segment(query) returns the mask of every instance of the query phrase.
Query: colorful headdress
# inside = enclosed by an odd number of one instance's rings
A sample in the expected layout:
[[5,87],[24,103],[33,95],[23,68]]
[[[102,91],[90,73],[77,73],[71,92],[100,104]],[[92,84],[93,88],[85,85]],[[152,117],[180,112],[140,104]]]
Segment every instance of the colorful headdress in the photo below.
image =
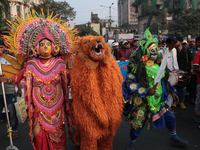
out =
[[140,48],[142,52],[143,57],[144,55],[148,58],[150,54],[148,50],[148,48],[152,43],[156,44],[157,48],[158,46],[158,40],[155,36],[153,39],[151,32],[150,34],[149,28],[147,28],[144,33],[144,38],[141,40],[139,40],[139,47],[131,54],[130,58],[134,57],[137,53],[137,52]]
[[6,45],[8,46],[8,50],[12,51],[15,53],[20,54],[24,56],[26,56],[34,54],[39,55],[39,43],[43,38],[49,39],[52,43],[53,48],[52,49],[52,54],[55,55],[59,53],[60,54],[67,54],[72,53],[72,48],[75,43],[76,37],[75,35],[79,32],[77,29],[72,29],[74,25],[69,25],[67,20],[67,22],[61,19],[61,15],[59,15],[53,16],[53,11],[50,15],[49,13],[49,9],[48,8],[47,16],[44,15],[43,8],[41,8],[41,14],[39,15],[33,8],[31,9],[27,8],[26,10],[26,14],[24,17],[23,15],[16,17],[15,18],[16,21],[12,22],[8,20],[7,21],[7,22],[10,27],[10,29],[9,36],[4,35],[3,37]]
[[149,51],[146,49],[148,48],[150,44],[155,43],[157,47],[158,45],[158,39],[155,37],[153,38],[151,33],[150,32],[148,27],[145,31],[144,35],[144,39],[140,40],[139,43],[140,47],[142,50],[142,55],[148,54],[149,56]]

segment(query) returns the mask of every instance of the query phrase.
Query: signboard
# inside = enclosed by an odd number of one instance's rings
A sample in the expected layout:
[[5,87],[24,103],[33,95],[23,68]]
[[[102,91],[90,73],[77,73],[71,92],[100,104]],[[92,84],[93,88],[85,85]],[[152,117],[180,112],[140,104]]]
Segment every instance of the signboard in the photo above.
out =
[[170,21],[171,19],[172,21],[172,17],[166,17],[166,20]]
[[113,39],[114,38],[113,33],[113,31],[108,31],[108,39]]

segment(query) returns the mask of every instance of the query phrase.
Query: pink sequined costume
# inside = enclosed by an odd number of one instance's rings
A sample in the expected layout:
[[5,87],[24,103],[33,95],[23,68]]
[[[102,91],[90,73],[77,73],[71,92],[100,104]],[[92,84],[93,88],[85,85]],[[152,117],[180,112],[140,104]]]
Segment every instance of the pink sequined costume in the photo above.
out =
[[[21,55],[25,58],[24,64],[25,68],[17,75],[8,79],[8,83],[18,83],[24,76],[25,82],[25,98],[28,108],[29,122],[30,136],[32,145],[34,150],[62,150],[66,149],[65,120],[65,115],[67,119],[68,129],[68,136],[76,145],[75,131],[71,112],[69,104],[68,93],[68,85],[69,79],[67,66],[64,57],[68,56],[72,54],[72,48],[76,40],[75,34],[78,33],[77,29],[71,29],[72,26],[69,26],[66,21],[62,20],[58,15],[53,16],[53,12],[45,16],[42,7],[40,16],[34,9],[26,10],[28,15],[16,17],[16,23],[14,24],[9,21],[8,22],[11,31],[9,36],[5,36],[3,37],[7,46],[15,53]],[[40,53],[40,47],[39,43],[45,39],[51,42],[51,54],[47,57],[42,56]]]

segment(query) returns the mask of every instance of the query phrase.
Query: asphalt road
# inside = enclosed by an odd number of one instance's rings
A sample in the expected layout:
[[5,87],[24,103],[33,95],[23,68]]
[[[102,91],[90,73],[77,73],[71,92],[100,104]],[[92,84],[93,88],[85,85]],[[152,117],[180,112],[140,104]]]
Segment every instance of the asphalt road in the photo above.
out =
[[[160,129],[152,129],[151,131],[147,131],[146,127],[146,125],[141,134],[138,138],[136,142],[136,150],[200,150],[200,129],[199,127],[200,123],[198,123],[194,122],[193,118],[194,114],[194,105],[193,105],[186,101],[185,103],[187,108],[186,110],[182,110],[178,107],[174,109],[176,114],[177,126],[177,132],[178,136],[189,141],[189,146],[187,147],[181,147],[174,145],[169,142],[170,134],[170,133],[166,128]],[[116,133],[113,144],[113,150],[125,150],[125,149],[129,142],[129,131],[130,129],[129,122],[124,121],[125,119],[123,116],[121,124]],[[28,123],[26,119],[26,122],[22,124],[19,124],[19,138],[15,140],[14,141],[14,145],[20,150],[31,150],[32,148],[30,143]],[[0,123],[0,150],[6,150],[7,146],[9,146],[10,145],[9,138],[7,138],[6,125],[6,121],[2,122],[4,123]],[[74,146],[68,138],[67,141],[67,150],[75,150]],[[4,115],[4,119],[6,119],[5,117]]]

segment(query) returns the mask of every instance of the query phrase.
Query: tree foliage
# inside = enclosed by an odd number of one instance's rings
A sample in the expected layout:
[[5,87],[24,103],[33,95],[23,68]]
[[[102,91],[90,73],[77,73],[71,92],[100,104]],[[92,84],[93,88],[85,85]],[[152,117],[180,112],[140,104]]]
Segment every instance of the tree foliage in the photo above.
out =
[[162,23],[166,22],[165,17],[165,15],[167,11],[166,7],[165,9],[159,10],[154,10],[154,16],[157,22],[157,23],[150,24],[152,25],[150,27],[151,33],[156,34],[158,34],[158,30],[163,30],[167,29],[168,26],[165,24]]
[[10,18],[9,13],[9,9],[10,9],[8,0],[1,0],[0,3],[0,31],[5,29],[7,26],[5,22],[5,19],[9,19]]
[[44,11],[44,14],[47,15],[47,10],[49,7],[50,12],[54,11],[54,15],[58,14],[62,14],[62,18],[65,20],[74,20],[75,18],[76,13],[72,7],[65,1],[61,1],[57,2],[53,0],[41,0],[41,3],[38,5],[37,5],[33,3],[32,4],[33,8],[38,12],[40,12],[40,7],[43,7]]
[[83,37],[82,36],[90,35],[94,35],[98,36],[98,33],[95,31],[94,31],[92,27],[88,25],[89,26],[84,25],[80,26],[77,25],[76,27],[79,27],[80,33],[77,35],[79,36]]
[[142,4],[141,8],[142,12],[142,16],[145,15],[150,15],[150,14],[152,10],[151,11],[151,6],[147,3],[143,3],[145,4]]
[[169,33],[171,35],[176,35],[181,36],[183,37],[188,35],[197,36],[199,35],[200,25],[200,10],[199,8],[196,12],[189,15],[189,14],[182,15],[179,19],[176,20],[176,22],[174,22],[168,25]]

